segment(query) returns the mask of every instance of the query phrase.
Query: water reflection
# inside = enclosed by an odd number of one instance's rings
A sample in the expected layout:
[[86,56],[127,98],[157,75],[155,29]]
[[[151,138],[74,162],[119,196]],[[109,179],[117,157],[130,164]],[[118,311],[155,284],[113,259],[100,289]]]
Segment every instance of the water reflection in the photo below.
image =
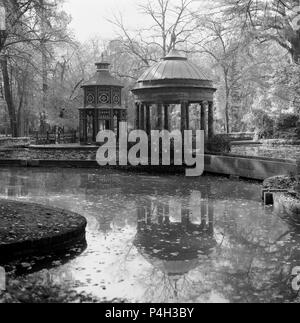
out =
[[138,208],[138,217],[137,234],[134,241],[134,244],[145,258],[151,263],[158,267],[163,271],[170,276],[183,275],[187,273],[198,265],[198,257],[201,255],[209,255],[216,243],[213,234],[213,206],[210,202],[209,215],[203,213],[199,219],[200,224],[191,222],[190,210],[180,207],[179,210],[181,214],[180,221],[171,221],[172,215],[170,212],[170,205],[149,201],[148,208]]
[[[202,177],[197,180],[173,176],[148,176],[107,171],[80,170],[2,169],[0,173],[0,197],[39,203],[67,209],[84,215],[88,221],[87,238],[88,248],[74,259],[63,256],[60,260],[51,261],[52,267],[45,263],[42,268],[47,268],[53,281],[58,284],[60,290],[73,289],[93,295],[101,300],[119,298],[134,302],[211,302],[216,301],[239,302],[290,301],[295,299],[297,295],[292,294],[290,283],[292,267],[300,265],[300,256],[299,251],[300,239],[299,232],[287,222],[275,214],[272,208],[264,208],[260,201],[260,185],[253,183],[239,182],[216,177]],[[45,271],[39,271],[25,276],[21,284],[33,284],[39,281],[44,281]],[[64,277],[68,277],[67,285]]]
[[[161,203],[155,200],[149,199],[144,207],[138,207],[137,233],[134,240],[134,244],[139,252],[154,268],[159,270],[163,275],[162,282],[165,295],[161,295],[165,299],[177,299],[184,290],[189,286],[187,277],[189,272],[201,265],[201,259],[210,255],[213,251],[217,243],[214,237],[214,222],[213,203],[201,200],[201,192],[193,192],[198,194],[197,205],[194,204],[192,210],[177,202]],[[171,211],[176,210],[177,219]]]

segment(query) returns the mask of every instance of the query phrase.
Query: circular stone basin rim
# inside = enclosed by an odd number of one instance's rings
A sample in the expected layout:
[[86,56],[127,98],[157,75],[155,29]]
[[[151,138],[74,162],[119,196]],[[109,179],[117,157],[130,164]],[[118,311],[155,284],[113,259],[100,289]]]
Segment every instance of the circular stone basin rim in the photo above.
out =
[[0,263],[29,256],[38,256],[59,251],[65,250],[72,247],[77,244],[85,242],[85,232],[87,224],[87,220],[82,216],[73,212],[32,203],[26,203],[15,201],[0,199]]

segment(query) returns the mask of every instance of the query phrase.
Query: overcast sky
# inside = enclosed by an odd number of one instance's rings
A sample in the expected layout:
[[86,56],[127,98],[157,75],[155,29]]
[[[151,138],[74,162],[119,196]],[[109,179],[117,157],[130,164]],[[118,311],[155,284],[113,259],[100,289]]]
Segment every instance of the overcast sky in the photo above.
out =
[[111,18],[115,14],[121,12],[125,20],[127,26],[132,27],[137,26],[141,23],[143,23],[144,18],[139,14],[137,6],[143,0],[66,0],[66,4],[64,6],[64,10],[72,16],[73,20],[71,24],[71,29],[73,29],[78,40],[83,41],[88,39],[95,35],[99,35],[102,39],[110,39],[116,36],[115,28],[105,19]]
[[[144,27],[148,27],[152,22],[148,16],[148,18],[141,14],[139,11],[138,5],[146,2],[146,0],[65,0],[64,10],[72,16],[73,20],[71,24],[71,28],[75,32],[76,38],[80,41],[84,41],[89,39],[96,35],[101,37],[103,39],[112,39],[117,35],[116,28],[106,20],[112,18],[115,14],[117,15],[121,13],[124,19],[124,23],[128,29],[135,29],[141,26]],[[213,2],[212,0],[195,0],[195,8],[201,4],[202,12],[206,6],[211,7]],[[176,4],[176,0],[171,0],[175,2]]]

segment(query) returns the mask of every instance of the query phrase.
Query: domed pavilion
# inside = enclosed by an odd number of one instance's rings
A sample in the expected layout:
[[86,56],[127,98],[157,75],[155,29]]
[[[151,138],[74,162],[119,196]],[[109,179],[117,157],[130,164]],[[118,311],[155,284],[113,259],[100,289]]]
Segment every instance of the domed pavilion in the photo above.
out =
[[[154,130],[170,130],[170,105],[181,105],[181,131],[190,130],[190,108],[191,104],[198,104],[201,117],[201,130],[205,131],[206,137],[211,138],[214,133],[214,109],[213,104],[215,89],[212,81],[201,68],[196,65],[183,56],[174,48],[168,55],[148,69],[141,75],[132,91],[136,99],[136,129],[144,130],[149,134]],[[151,110],[155,106],[157,110],[157,123],[155,129],[151,129]]]

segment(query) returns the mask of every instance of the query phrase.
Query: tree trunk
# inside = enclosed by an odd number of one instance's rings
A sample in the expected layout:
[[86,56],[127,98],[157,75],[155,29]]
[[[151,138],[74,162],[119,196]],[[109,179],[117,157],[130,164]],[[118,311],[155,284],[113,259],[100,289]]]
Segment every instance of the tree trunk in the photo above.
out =
[[43,111],[46,111],[47,106],[47,102],[48,84],[48,78],[47,67],[46,48],[44,42],[41,42],[42,54],[42,84],[43,82],[42,88],[43,94],[42,103]]
[[25,136],[25,126],[24,109],[24,103],[23,105],[24,98],[23,93],[20,100],[20,102],[19,107],[17,113],[17,114],[18,132],[21,137]]
[[225,121],[226,133],[229,134],[230,132],[230,127],[229,122],[230,124],[229,117],[229,104],[230,103],[226,102],[225,111]]
[[19,137],[18,127],[17,120],[16,112],[13,100],[10,84],[10,79],[8,69],[7,57],[6,56],[2,56],[1,61],[1,66],[3,77],[4,88],[4,92],[5,98],[7,105],[10,121],[12,136],[15,137]]
[[229,122],[230,124],[229,115],[230,105],[229,101],[230,97],[229,78],[228,79],[229,72],[228,68],[224,68],[224,74],[225,88],[226,94],[225,92],[226,97],[225,114],[225,121],[226,133],[229,134],[230,132],[230,127]]
[[42,90],[43,94],[42,101],[42,107],[43,111],[46,111],[47,107],[48,82],[47,58],[47,47],[45,38],[46,32],[46,14],[44,4],[44,0],[40,0],[40,15],[41,35],[41,39],[40,43],[42,56]]

